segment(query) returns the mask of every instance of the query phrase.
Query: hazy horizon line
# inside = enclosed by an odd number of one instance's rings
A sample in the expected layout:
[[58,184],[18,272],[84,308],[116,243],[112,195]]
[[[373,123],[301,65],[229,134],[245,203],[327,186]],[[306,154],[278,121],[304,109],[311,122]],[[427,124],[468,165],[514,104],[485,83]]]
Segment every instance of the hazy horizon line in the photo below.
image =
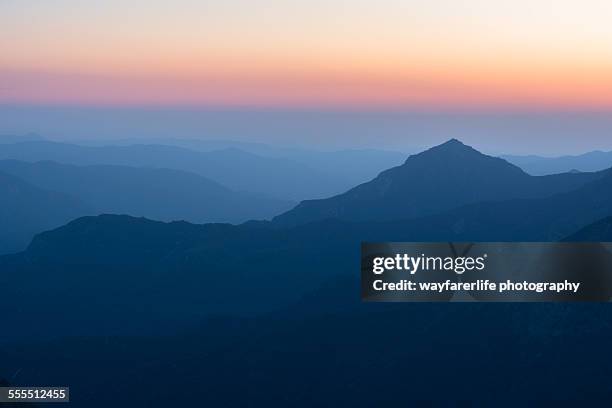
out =
[[11,135],[38,134],[48,139],[68,142],[77,140],[104,141],[134,139],[183,139],[229,141],[248,143],[261,143],[274,146],[307,148],[326,151],[354,149],[372,149],[411,152],[455,138],[486,152],[494,154],[525,155],[531,154],[552,157],[581,154],[589,151],[612,151],[612,112],[594,111],[530,111],[520,110],[498,111],[414,110],[297,109],[286,107],[276,109],[212,107],[152,107],[148,106],[126,107],[109,106],[6,104],[0,104],[0,134]]

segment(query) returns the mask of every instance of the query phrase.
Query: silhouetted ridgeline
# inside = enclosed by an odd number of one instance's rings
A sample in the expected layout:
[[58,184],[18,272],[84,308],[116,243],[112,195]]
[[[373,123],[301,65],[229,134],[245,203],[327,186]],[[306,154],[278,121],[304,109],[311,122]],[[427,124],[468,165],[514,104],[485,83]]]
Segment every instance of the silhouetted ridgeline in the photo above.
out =
[[349,188],[352,184],[335,176],[293,161],[281,158],[263,157],[236,149],[227,149],[211,152],[200,152],[173,146],[155,145],[112,146],[90,147],[44,141],[0,145],[0,159],[10,159],[31,162],[49,160],[65,164],[85,165],[102,164],[176,169],[196,173],[221,184],[233,190],[263,193],[280,199],[298,201],[307,198],[328,196]]
[[[237,149],[257,155],[266,157],[287,159],[304,165],[319,172],[346,182],[346,189],[372,178],[382,171],[399,164],[405,160],[405,154],[400,152],[374,149],[348,149],[329,151],[314,150],[294,147],[281,147],[262,143],[226,140],[171,138],[146,138],[146,144],[176,146],[203,152],[211,152],[228,149]],[[145,143],[142,138],[130,138],[110,141],[80,141],[76,144],[102,146],[111,144],[124,146],[135,145],[141,145]]]
[[8,173],[38,187],[71,195],[88,204],[95,214],[111,213],[145,217],[163,221],[184,220],[196,223],[217,222],[238,223],[253,219],[268,219],[289,207],[291,203],[257,194],[232,191],[217,183],[196,174],[177,170],[103,165],[82,166],[66,165],[48,161],[44,162],[30,163],[11,160],[0,161],[0,171]]
[[590,172],[605,169],[612,167],[612,152],[594,151],[579,155],[555,157],[525,156],[518,156],[506,155],[501,157],[520,167],[528,173],[534,175],[544,175],[561,173],[573,171]]
[[603,173],[564,174],[542,177],[530,176],[517,167],[501,159],[486,156],[454,139],[449,142],[408,158],[404,164],[381,173],[377,178],[354,188],[343,194],[327,199],[303,201],[294,209],[273,219],[280,225],[295,225],[330,218],[334,218],[352,221],[391,220],[412,218],[437,213],[471,203],[545,197],[558,193],[570,191],[601,177]]
[[[492,200],[499,201],[515,198],[537,198],[575,189],[602,176],[603,172],[532,177],[501,159],[485,156],[456,140],[451,141],[409,158],[404,164],[381,173],[378,177],[343,194],[328,199],[306,201],[290,211],[275,218],[275,223],[282,226],[295,225],[328,218],[361,221],[408,219],[443,212],[466,204]],[[233,192],[201,176],[178,170],[101,165],[78,166],[47,162],[28,163],[11,160],[0,161],[0,170],[11,174],[36,187],[68,194],[85,205],[89,211],[67,211],[68,216],[61,219],[62,223],[83,215],[108,213],[125,214],[166,221],[183,219],[192,222],[226,222],[237,223],[252,219],[265,219],[280,213],[289,207],[289,203],[258,195]],[[137,146],[87,147],[48,142],[28,142],[0,146],[0,156],[17,157],[24,159],[52,158],[73,162],[130,162],[153,165],[160,163],[214,173],[225,167],[232,174],[240,174],[241,183],[252,177],[265,177],[266,173],[260,173],[257,166],[264,162],[277,165],[274,177],[293,177],[296,173],[283,167],[285,162],[274,159],[269,163],[264,158],[240,160],[244,153],[233,149],[220,152],[200,153],[174,147],[145,145]],[[22,249],[34,234],[60,224],[40,222],[32,226],[20,224],[4,237],[4,244],[0,246],[0,254]],[[319,188],[319,182],[308,182],[298,176],[291,183],[296,188]],[[222,167],[219,161],[222,155],[226,160]]]
[[257,193],[235,192],[196,174],[177,170],[102,165],[84,166],[65,165],[52,162],[29,163],[11,160],[0,161],[0,171],[5,176],[0,178],[0,190],[4,191],[0,205],[0,218],[3,227],[0,231],[0,254],[23,250],[35,234],[61,225],[73,219],[86,215],[95,215],[108,213],[141,216],[163,221],[184,220],[196,223],[217,222],[239,223],[254,219],[268,219],[291,207],[292,203],[268,197]]

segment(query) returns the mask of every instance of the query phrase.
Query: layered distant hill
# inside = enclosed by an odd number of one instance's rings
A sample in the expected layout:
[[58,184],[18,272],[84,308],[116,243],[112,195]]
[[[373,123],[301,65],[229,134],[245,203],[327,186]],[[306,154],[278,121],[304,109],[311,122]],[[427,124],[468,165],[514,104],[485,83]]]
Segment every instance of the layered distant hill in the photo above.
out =
[[68,195],[61,193],[39,188],[7,173],[0,171],[0,254],[24,249],[34,235],[45,230],[55,228],[73,219],[84,215],[91,214],[91,208],[81,201]]
[[60,164],[50,161],[33,163],[10,160],[0,161],[0,171],[10,174],[40,188],[65,193],[87,204],[94,214],[108,213],[147,217],[151,219],[166,221],[184,220],[196,223],[215,222],[238,223],[253,219],[268,219],[291,206],[290,202],[270,198],[254,193],[234,192],[216,183],[196,174],[177,170],[104,165],[80,166]]
[[[346,182],[349,188],[368,180],[375,176],[382,171],[400,164],[405,160],[406,154],[401,152],[375,149],[318,150],[294,147],[279,147],[262,143],[226,140],[191,139],[169,138],[148,138],[146,139],[129,139],[113,140],[111,144],[124,146],[148,144],[175,146],[203,152],[211,152],[228,149],[237,149],[264,157],[290,160],[309,167]],[[110,142],[90,141],[79,141],[78,144],[97,146],[102,146],[110,144]]]
[[507,155],[501,157],[518,166],[530,174],[535,175],[548,175],[573,171],[588,172],[598,171],[612,167],[612,152],[594,151],[583,154],[557,157],[544,157],[532,155],[526,156],[517,156]]
[[538,198],[572,190],[601,177],[602,173],[562,174],[543,177],[530,176],[519,168],[502,159],[485,155],[454,139],[446,143],[410,157],[402,165],[383,172],[373,180],[358,186],[340,195],[328,199],[310,200],[304,201],[295,208],[275,218],[275,222],[280,225],[296,225],[329,218],[351,221],[378,221],[408,219],[441,212],[467,204],[489,201],[498,201],[521,198]]
[[102,164],[176,169],[196,173],[236,191],[256,192],[281,199],[295,201],[313,197],[323,197],[335,194],[352,186],[350,182],[340,177],[295,161],[274,157],[264,157],[233,148],[207,152],[201,152],[173,146],[157,145],[106,146],[92,147],[44,141],[27,142],[8,144],[0,144],[0,159],[11,159],[32,162],[50,160],[65,164],[85,165]]

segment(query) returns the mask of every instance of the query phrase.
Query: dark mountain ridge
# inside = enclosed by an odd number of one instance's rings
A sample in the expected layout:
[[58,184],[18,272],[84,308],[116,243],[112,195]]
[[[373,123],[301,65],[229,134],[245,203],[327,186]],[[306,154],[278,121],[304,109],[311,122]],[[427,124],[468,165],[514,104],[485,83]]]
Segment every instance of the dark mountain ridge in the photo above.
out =
[[32,163],[9,160],[0,161],[0,171],[14,175],[40,188],[69,194],[88,204],[92,215],[105,213],[124,214],[164,221],[185,220],[195,223],[218,222],[238,223],[253,219],[267,219],[290,207],[291,203],[252,193],[234,192],[217,183],[196,174],[183,171],[168,169],[104,165],[77,166],[61,164],[49,161]]
[[453,138],[445,143],[418,154],[410,156],[403,165],[387,170],[371,181],[360,185],[342,194],[326,199],[302,201],[297,207],[275,218],[274,222],[280,225],[296,225],[329,218],[351,221],[378,221],[414,218],[445,211],[471,203],[516,199],[539,198],[573,190],[600,177],[602,173],[561,174],[537,177],[529,175],[519,168],[502,159],[485,155]]
[[108,141],[92,141],[78,140],[75,144],[90,146],[119,145],[128,146],[126,145],[150,144],[175,146],[202,152],[210,152],[233,148],[264,157],[287,159],[304,165],[323,173],[337,177],[349,183],[347,187],[354,186],[370,179],[385,169],[399,164],[405,160],[405,154],[400,152],[367,148],[363,149],[323,150],[295,147],[274,146],[262,143],[230,140],[198,139],[163,138],[133,138]]
[[351,184],[335,176],[283,158],[264,157],[233,148],[209,152],[200,152],[174,146],[157,145],[104,146],[94,147],[44,141],[35,141],[0,145],[0,159],[11,159],[29,162],[48,161],[77,165],[116,165],[174,169],[195,173],[219,183],[235,191],[244,191],[261,193],[284,200],[298,201],[310,197],[325,197],[348,188]]

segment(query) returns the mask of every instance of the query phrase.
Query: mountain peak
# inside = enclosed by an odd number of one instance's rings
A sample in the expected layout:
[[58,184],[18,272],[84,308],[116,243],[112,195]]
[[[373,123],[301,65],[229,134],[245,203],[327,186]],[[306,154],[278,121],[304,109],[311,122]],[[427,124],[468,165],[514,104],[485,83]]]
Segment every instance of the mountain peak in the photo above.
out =
[[457,139],[453,138],[439,145],[433,147],[415,155],[410,156],[406,161],[406,164],[412,160],[424,160],[428,161],[435,160],[437,161],[442,160],[453,160],[453,162],[463,159],[466,160],[477,160],[488,159],[490,156],[485,155],[472,147],[465,144]]
[[470,151],[477,152],[477,150],[465,144],[456,138],[453,138],[439,145],[432,147],[426,151],[453,151],[457,152],[462,151]]
[[459,140],[455,138],[451,138],[446,142],[441,144],[440,146],[446,145],[449,146],[458,145],[462,146],[466,146],[464,143]]
[[456,139],[451,139],[444,143],[418,154],[408,157],[402,165],[388,169],[369,182],[360,185],[342,194],[326,200],[316,200],[303,202],[293,210],[276,218],[282,222],[297,224],[328,218],[335,218],[352,221],[359,221],[405,219],[423,216],[476,202],[535,197],[540,193],[528,175],[517,167],[499,158],[486,155]]

